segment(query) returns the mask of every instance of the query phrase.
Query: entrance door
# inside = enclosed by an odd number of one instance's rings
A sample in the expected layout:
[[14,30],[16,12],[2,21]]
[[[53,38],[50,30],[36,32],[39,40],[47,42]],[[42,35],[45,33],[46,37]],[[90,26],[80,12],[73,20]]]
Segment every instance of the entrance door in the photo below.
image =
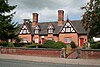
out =
[[41,43],[42,44],[44,44],[45,40],[46,39],[42,38]]
[[84,40],[83,38],[80,38],[80,47],[82,47]]

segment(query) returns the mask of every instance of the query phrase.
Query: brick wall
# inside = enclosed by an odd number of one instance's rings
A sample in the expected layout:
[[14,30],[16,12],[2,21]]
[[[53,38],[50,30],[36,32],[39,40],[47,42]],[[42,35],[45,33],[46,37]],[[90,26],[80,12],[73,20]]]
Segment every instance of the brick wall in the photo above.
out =
[[77,46],[78,44],[78,37],[77,33],[69,33],[67,34],[59,34],[59,41],[60,41],[64,42],[64,38],[72,38],[72,42],[73,40]]
[[67,57],[69,59],[76,59],[78,57],[77,50],[73,50]]
[[35,49],[37,48],[32,49],[22,48],[0,48],[0,53],[3,54],[13,54],[24,55],[28,55],[39,56],[52,57],[61,57],[61,50],[55,49],[41,49],[43,48],[39,49],[41,48]]
[[80,58],[85,59],[100,59],[100,49],[82,49],[80,52]]
[[26,38],[28,42],[29,42],[33,41],[30,39],[32,39],[32,35],[30,34],[26,34],[28,35],[18,35],[18,37],[22,39]]

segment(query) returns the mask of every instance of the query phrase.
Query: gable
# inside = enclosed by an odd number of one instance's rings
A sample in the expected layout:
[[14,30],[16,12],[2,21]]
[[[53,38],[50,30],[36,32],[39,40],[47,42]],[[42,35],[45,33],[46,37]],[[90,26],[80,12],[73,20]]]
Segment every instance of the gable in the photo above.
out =
[[52,24],[48,26],[48,29],[54,29],[54,26]]
[[67,33],[74,32],[72,33],[76,32],[76,31],[73,26],[72,26],[70,22],[66,22],[63,27],[62,27],[60,32],[63,33]]
[[41,29],[39,28],[41,27],[37,26],[33,29]]
[[30,33],[26,24],[23,24],[23,25],[19,33],[20,34],[29,34]]

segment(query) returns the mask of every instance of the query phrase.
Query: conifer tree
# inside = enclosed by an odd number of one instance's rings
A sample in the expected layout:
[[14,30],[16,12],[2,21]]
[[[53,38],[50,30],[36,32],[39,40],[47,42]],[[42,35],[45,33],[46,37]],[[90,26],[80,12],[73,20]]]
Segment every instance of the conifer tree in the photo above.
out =
[[15,13],[15,12],[12,11],[16,8],[16,4],[15,6],[10,6],[8,2],[8,0],[0,0],[0,40],[7,41],[9,40],[7,39],[12,39],[16,36],[15,32],[16,34],[17,26],[16,27],[17,23],[12,22],[13,17]]

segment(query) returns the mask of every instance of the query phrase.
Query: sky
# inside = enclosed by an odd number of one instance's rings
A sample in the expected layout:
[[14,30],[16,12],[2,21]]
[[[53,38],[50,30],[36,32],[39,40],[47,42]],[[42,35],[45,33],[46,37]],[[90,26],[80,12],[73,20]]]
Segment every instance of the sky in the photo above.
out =
[[81,20],[82,16],[84,12],[85,11],[80,9],[81,7],[86,5],[89,1],[90,0],[9,0],[9,4],[12,5],[17,5],[17,6],[14,11],[16,11],[16,15],[15,13],[13,20],[15,22],[21,23],[19,24],[23,23],[23,19],[30,19],[32,22],[32,13],[37,13],[39,14],[38,21],[40,22],[44,22],[57,21],[58,19],[58,10],[64,10],[64,20],[68,19],[67,18],[68,15],[69,20]]

